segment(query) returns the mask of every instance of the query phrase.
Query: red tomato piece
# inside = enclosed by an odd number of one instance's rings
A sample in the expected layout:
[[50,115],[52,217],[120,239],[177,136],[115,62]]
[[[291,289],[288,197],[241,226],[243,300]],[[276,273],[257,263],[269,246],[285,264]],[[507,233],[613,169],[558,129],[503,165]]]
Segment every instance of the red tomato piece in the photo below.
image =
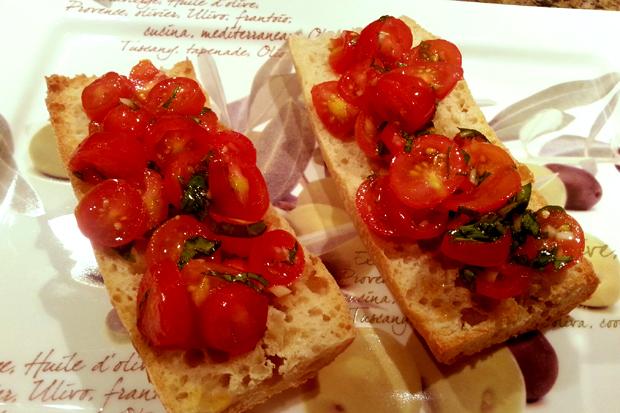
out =
[[500,208],[514,195],[521,190],[521,178],[510,155],[503,149],[490,143],[470,139],[465,141],[463,149],[470,157],[467,166],[467,173],[468,179],[464,180],[459,191],[445,200],[443,206],[455,212],[461,206],[482,213],[489,212]]
[[394,69],[395,74],[399,72],[407,75],[421,78],[432,87],[436,94],[437,98],[441,100],[451,92],[459,81],[463,79],[463,70],[460,66],[456,66],[441,62],[437,63],[429,62],[417,62],[399,69]]
[[431,134],[415,138],[410,152],[401,152],[394,159],[389,169],[390,185],[397,198],[406,205],[416,208],[426,208],[433,207],[445,199],[459,187],[465,178],[465,161],[457,145],[450,139],[441,135]]
[[184,77],[174,77],[165,79],[154,85],[148,94],[147,102],[153,112],[157,114],[172,113],[180,115],[197,116],[201,113],[206,102],[206,97],[199,85],[195,80]]
[[269,281],[271,285],[283,285],[287,286],[294,282],[303,272],[305,265],[305,260],[304,251],[297,241],[295,237],[286,231],[277,229],[263,234],[261,241],[255,244],[251,251],[249,259],[251,270],[263,276]]
[[93,188],[81,199],[75,210],[75,214],[78,227],[83,234],[94,243],[109,247],[117,247],[127,244],[142,235],[146,215],[143,201],[138,191],[123,180],[109,180],[104,181]]
[[332,81],[315,85],[311,91],[313,104],[318,115],[325,128],[334,136],[341,139],[345,138],[350,135],[354,128],[354,126],[359,110],[356,106],[343,99],[338,92],[338,81]]
[[382,119],[398,123],[408,132],[413,133],[430,121],[435,111],[436,94],[429,84],[418,77],[410,76],[396,72],[388,72],[379,79],[371,90],[373,95],[372,103],[374,108]]
[[101,122],[109,111],[119,103],[121,98],[131,98],[133,93],[133,87],[130,81],[126,77],[113,72],[109,72],[100,77],[84,88],[81,97],[83,107],[89,119],[93,120],[97,122]]
[[461,67],[462,63],[462,56],[460,51],[456,45],[444,39],[435,39],[431,40],[422,41],[419,45],[413,48],[410,53],[410,59],[414,62],[428,62],[435,63],[440,62],[449,64],[454,66]]
[[199,310],[199,329],[202,340],[208,347],[226,352],[233,356],[251,351],[261,339],[265,333],[268,313],[268,300],[266,296],[247,286],[239,283],[228,283],[214,290],[209,294]]
[[377,57],[387,64],[391,67],[396,67],[397,62],[403,60],[405,53],[411,49],[413,41],[411,30],[402,20],[389,16],[384,16],[379,19],[371,23],[362,30],[357,41],[357,46],[359,55],[357,60],[363,60]]
[[354,130],[354,134],[357,144],[368,157],[375,159],[381,159],[391,163],[395,156],[404,150],[407,143],[407,136],[409,135],[397,127],[394,123],[381,120],[373,111],[362,111],[358,116]]
[[139,138],[147,129],[154,117],[148,110],[139,106],[135,102],[131,101],[127,103],[124,102],[111,109],[104,118],[102,126],[102,130],[106,132],[122,133],[133,138]]
[[381,62],[375,59],[369,59],[356,63],[343,74],[338,81],[338,93],[343,99],[361,109],[366,109],[371,105],[370,96],[368,92],[369,88],[375,85],[377,81],[385,71]]
[[330,66],[336,73],[340,74],[344,73],[347,69],[355,63],[357,58],[357,53],[356,42],[359,34],[356,32],[344,30],[339,37],[330,39],[331,44],[328,62]]
[[469,192],[454,194],[446,199],[442,204],[445,207],[456,212],[460,206],[480,213],[484,213],[496,210],[505,205],[508,200],[521,190],[521,179],[519,173],[511,166],[500,168],[500,169],[492,173],[477,186]]
[[[178,215],[161,224],[154,232],[149,241],[146,253],[146,259],[147,265],[152,266],[164,259],[169,259],[175,263],[179,262],[185,245],[185,241],[195,237],[199,237],[216,242],[219,242],[219,237],[212,232],[208,227],[198,221],[192,215]],[[219,254],[217,251],[210,256],[214,259],[218,259]]]
[[163,180],[160,174],[150,169],[146,168],[127,178],[127,182],[138,191],[144,203],[146,215],[145,223],[143,232],[150,230],[166,219],[168,215],[168,204],[165,200],[163,190]]
[[254,145],[252,141],[244,135],[235,131],[229,130],[216,133],[212,138],[212,146],[221,154],[227,157],[231,157],[245,163],[256,164],[257,158],[257,153]]
[[392,223],[387,212],[382,209],[380,202],[387,194],[391,192],[387,176],[376,176],[368,179],[363,182],[358,189],[356,196],[356,208],[362,220],[368,227],[373,232],[377,234],[390,237],[403,235],[398,228]]
[[371,231],[379,235],[394,237],[405,237],[413,239],[429,239],[439,235],[445,231],[448,221],[448,211],[439,209],[416,209],[408,207],[399,201],[390,189],[388,176],[378,176],[364,181],[358,190],[356,198],[356,205],[362,219]]
[[171,116],[169,117],[160,117],[150,126],[143,138],[149,159],[153,160],[162,170],[165,170],[167,165],[172,158],[180,153],[187,151],[195,151],[205,156],[213,146],[210,143],[210,134],[196,122],[183,116]]
[[182,280],[180,271],[173,261],[167,259],[161,261],[149,269],[143,276],[139,286],[137,300],[138,319],[137,326],[148,346],[157,347],[188,348],[192,342],[194,319],[190,304],[189,296]]
[[143,101],[148,97],[148,92],[154,84],[167,78],[167,75],[162,71],[155,67],[150,60],[146,59],[142,60],[132,68],[129,75],[129,79],[132,83],[136,92]]
[[476,292],[485,296],[496,299],[505,299],[514,297],[526,291],[532,273],[530,268],[514,263],[506,263],[500,266],[486,268],[484,272],[476,277]]
[[509,255],[512,239],[510,231],[497,240],[492,242],[486,242],[474,240],[455,241],[448,233],[444,235],[440,249],[447,256],[463,263],[475,266],[486,267],[498,266],[505,262]]
[[211,197],[210,211],[220,216],[249,223],[260,221],[267,210],[269,203],[269,196],[266,184],[262,174],[255,164],[244,163],[232,158],[226,159],[216,156],[211,159],[209,167],[209,186]]
[[148,162],[144,145],[136,139],[122,134],[107,132],[98,132],[89,136],[79,144],[71,158],[68,165],[69,170],[85,181],[91,183],[97,183],[106,178],[126,178],[146,167]]
[[[582,259],[585,247],[585,238],[583,230],[579,223],[569,214],[560,210],[546,209],[542,209],[536,212],[536,218],[539,224],[542,238],[535,238],[530,235],[527,236],[525,244],[520,247],[515,254],[519,255],[522,254],[528,256],[529,260],[534,260],[540,251],[551,251],[555,250],[555,257],[562,258],[562,268],[569,268],[575,265]],[[549,272],[555,272],[554,263],[550,262],[543,268]],[[542,264],[535,265],[541,269]]]
[[219,125],[219,120],[217,114],[211,109],[205,106],[201,111],[195,118],[202,127],[212,134],[214,134],[218,131]]

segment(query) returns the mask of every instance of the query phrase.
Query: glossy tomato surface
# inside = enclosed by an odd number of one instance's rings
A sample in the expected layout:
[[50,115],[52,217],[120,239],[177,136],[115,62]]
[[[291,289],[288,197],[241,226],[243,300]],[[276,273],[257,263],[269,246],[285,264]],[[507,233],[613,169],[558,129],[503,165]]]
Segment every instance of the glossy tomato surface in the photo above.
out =
[[165,79],[154,85],[148,94],[147,103],[152,111],[157,114],[172,113],[180,115],[197,116],[202,110],[206,102],[206,97],[202,91],[199,84],[195,80],[184,77],[175,77]]
[[530,268],[514,263],[505,263],[499,266],[487,268],[481,275],[476,277],[476,292],[488,297],[498,299],[505,299],[514,297],[526,291],[532,273]]
[[82,105],[89,119],[97,122],[101,122],[109,111],[118,104],[120,103],[121,98],[132,98],[133,88],[131,83],[126,77],[113,72],[108,72],[85,87],[81,95]]
[[179,270],[172,260],[163,260],[151,267],[143,276],[139,286],[137,299],[138,307],[138,317],[137,326],[145,340],[151,347],[186,347],[192,342],[194,316],[190,304],[189,296]]
[[318,115],[322,123],[331,134],[338,138],[345,138],[352,133],[357,116],[359,112],[359,108],[343,99],[338,90],[338,81],[331,81],[318,84],[313,87],[311,91],[313,104]]
[[146,214],[144,204],[139,192],[124,180],[109,180],[104,181],[91,189],[80,201],[75,210],[77,224],[82,234],[94,242],[103,246],[114,247],[125,245],[142,235]]
[[271,285],[289,285],[295,281],[301,274],[305,266],[305,257],[303,249],[298,243],[295,237],[287,231],[277,229],[265,233],[261,238],[260,242],[255,243],[251,251],[249,259],[251,269],[265,277],[269,281]]
[[226,352],[233,356],[251,351],[261,339],[266,329],[268,310],[268,300],[266,296],[255,290],[240,283],[228,283],[212,291],[207,297],[199,310],[199,329],[202,340],[208,347]]
[[88,137],[79,144],[72,156],[68,165],[69,170],[85,181],[91,183],[97,183],[106,178],[125,178],[141,170],[147,166],[148,162],[145,146],[138,140],[119,133],[103,132],[96,132]]
[[465,179],[466,164],[463,156],[457,145],[450,139],[441,135],[429,134],[414,139],[410,152],[401,152],[394,159],[389,169],[390,185],[398,199],[406,205],[416,208],[423,208],[434,207],[454,192]]
[[[203,224],[199,222],[191,215],[178,215],[166,221],[156,229],[150,239],[146,253],[146,257],[147,265],[152,266],[164,259],[168,259],[175,263],[179,263],[186,241],[193,238],[198,237],[214,242],[218,242],[219,238],[214,234]],[[216,250],[212,255],[212,259],[218,259],[219,255]]]
[[569,268],[575,265],[582,259],[585,246],[585,238],[583,230],[579,223],[570,215],[562,210],[548,209],[540,209],[535,215],[540,228],[540,233],[538,237],[528,235],[525,244],[518,249],[516,254],[524,254],[532,261],[532,265],[538,269],[552,272],[560,268]]
[[262,174],[255,164],[244,163],[232,158],[225,159],[217,156],[211,159],[209,170],[209,187],[211,195],[211,201],[210,211],[220,216],[247,222],[257,222],[261,220],[269,205],[269,196],[266,184]]
[[382,119],[400,124],[403,129],[410,133],[414,133],[432,119],[435,109],[435,104],[437,97],[435,92],[428,83],[418,77],[396,72],[388,72],[379,79],[372,89],[372,105]]

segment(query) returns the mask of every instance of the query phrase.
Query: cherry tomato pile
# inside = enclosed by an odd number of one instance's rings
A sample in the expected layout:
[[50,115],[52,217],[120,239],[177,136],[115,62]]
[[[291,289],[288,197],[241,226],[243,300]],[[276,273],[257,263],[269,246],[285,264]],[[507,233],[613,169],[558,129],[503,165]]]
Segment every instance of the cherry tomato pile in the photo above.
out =
[[405,241],[436,240],[442,255],[459,267],[461,283],[472,291],[496,299],[513,297],[526,291],[534,271],[555,271],[575,265],[583,256],[584,242],[583,231],[577,222],[560,207],[546,207],[536,212],[527,210],[531,189],[530,185],[522,186],[520,175],[512,158],[505,150],[491,143],[480,132],[463,128],[454,138],[433,133],[432,120],[437,102],[449,94],[463,77],[461,53],[455,45],[443,39],[429,40],[413,47],[411,31],[403,21],[390,16],[384,16],[365,27],[360,33],[345,31],[331,41],[328,64],[340,79],[315,85],[312,90],[313,104],[324,126],[337,138],[347,140],[352,136],[366,156],[386,165],[387,173],[371,176],[359,187],[356,201],[359,214],[370,230],[381,236]]
[[127,77],[110,71],[84,88],[81,104],[90,120],[90,135],[76,148],[68,168],[78,178],[92,186],[75,209],[78,226],[84,235],[97,244],[115,249],[124,256],[133,249],[144,251],[148,269],[141,279],[137,298],[139,330],[151,346],[169,348],[204,348],[233,356],[252,350],[265,332],[270,294],[275,286],[288,286],[300,276],[305,266],[304,253],[294,236],[283,230],[273,228],[263,218],[270,204],[265,180],[256,165],[256,151],[251,141],[242,134],[218,127],[218,118],[206,105],[206,98],[197,82],[186,77],[169,77],[146,59],[135,66]]

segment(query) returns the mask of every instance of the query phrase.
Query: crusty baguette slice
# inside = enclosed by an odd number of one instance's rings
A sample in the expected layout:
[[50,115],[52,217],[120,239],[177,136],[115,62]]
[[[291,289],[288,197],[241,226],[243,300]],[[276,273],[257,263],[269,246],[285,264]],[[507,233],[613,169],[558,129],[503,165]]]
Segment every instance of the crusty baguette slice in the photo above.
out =
[[[519,297],[498,302],[474,300],[468,289],[455,285],[457,269],[444,269],[431,252],[422,250],[415,243],[405,244],[392,242],[372,234],[362,222],[355,205],[356,190],[369,175],[378,172],[377,164],[367,159],[354,140],[344,142],[334,137],[326,130],[313,107],[311,89],[315,84],[338,79],[327,63],[329,39],[335,33],[327,33],[313,40],[297,35],[289,38],[289,45],[311,117],[315,134],[325,161],[343,200],[345,206],[376,265],[397,300],[417,331],[424,337],[437,360],[448,364],[461,356],[475,353],[485,348],[527,331],[539,328],[566,314],[592,294],[599,283],[591,264],[585,259],[578,265],[555,275],[541,277],[534,280],[528,292]],[[494,144],[504,147],[491,128],[473,98],[465,81],[460,81],[452,92],[438,104],[433,121],[438,133],[450,137],[455,136],[459,127],[475,129],[487,136]],[[415,44],[435,37],[409,18],[401,17],[411,28]],[[544,199],[535,192],[529,206],[535,210],[545,205]],[[524,183],[532,181],[532,175],[525,165],[517,163]]]
[[[291,287],[291,294],[273,300],[270,304],[266,334],[253,351],[224,362],[214,362],[202,351],[158,350],[147,346],[136,326],[137,314],[136,297],[140,279],[146,268],[143,251],[132,251],[138,261],[134,263],[124,260],[114,250],[93,244],[94,251],[112,303],[116,309],[137,351],[146,365],[149,377],[162,403],[170,413],[213,412],[241,412],[288,388],[297,386],[316,375],[319,369],[328,364],[352,342],[355,332],[348,308],[335,281],[319,259],[306,251],[307,263],[304,273]],[[63,161],[66,166],[75,148],[88,134],[88,120],[81,106],[81,91],[96,78],[82,75],[72,78],[54,75],[47,78],[48,94],[46,102]],[[177,64],[167,72],[171,76],[195,77],[193,66],[188,60]],[[264,219],[274,227],[294,232],[274,208],[270,207]],[[75,177],[70,177],[78,200],[82,197],[87,187]]]

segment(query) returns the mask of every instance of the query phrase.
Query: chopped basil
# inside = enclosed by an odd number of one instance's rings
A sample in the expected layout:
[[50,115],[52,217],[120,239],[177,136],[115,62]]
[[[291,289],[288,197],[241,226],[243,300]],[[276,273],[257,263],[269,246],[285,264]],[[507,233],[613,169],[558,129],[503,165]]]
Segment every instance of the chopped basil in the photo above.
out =
[[173,99],[175,98],[181,87],[181,85],[179,84],[177,84],[169,99],[161,105],[167,109],[172,102]]
[[472,267],[466,266],[459,269],[459,277],[465,288],[472,292],[472,293],[476,291],[476,273]]
[[531,262],[530,266],[534,269],[542,271],[550,264],[552,264],[555,270],[558,271],[569,263],[573,260],[572,256],[557,256],[558,247],[556,246],[549,249],[543,249],[539,250],[535,258]]
[[465,165],[468,165],[469,161],[471,157],[464,149],[460,148],[460,150],[465,162]]
[[389,150],[387,146],[382,140],[378,140],[377,143],[377,152],[379,156],[385,156],[390,155],[391,152]]
[[249,272],[241,273],[236,275],[212,270],[213,271],[208,271],[202,274],[217,277],[223,279],[228,282],[234,282],[241,283],[262,293],[262,289],[257,286],[253,281],[258,282],[261,286],[266,287],[270,285],[269,281],[268,281],[262,276],[258,274]]
[[458,229],[449,230],[448,233],[453,238],[452,242],[463,241],[470,241],[493,242],[499,239],[508,231],[509,227],[502,221],[500,216],[492,213],[484,215],[479,219],[465,225],[460,226]]
[[212,219],[207,221],[210,228],[215,234],[241,238],[250,238],[258,236],[265,232],[267,225],[263,220],[255,223],[243,224],[237,224],[225,222],[218,222]]
[[123,259],[129,262],[135,263],[136,261],[135,257],[131,254],[133,245],[133,241],[132,241],[127,244],[113,248],[121,257]]
[[282,263],[290,265],[294,265],[295,258],[298,252],[299,246],[299,245],[296,241],[294,247],[288,250],[288,259],[284,261],[282,261]]
[[197,237],[193,237],[186,240],[177,266],[181,269],[192,259],[200,257],[209,257],[222,245],[220,240],[215,241],[198,236]]
[[480,132],[474,129],[463,128],[459,128],[459,135],[460,137],[469,139],[482,138],[487,142],[488,142],[488,140],[486,136]]
[[[208,184],[206,178],[200,174],[195,174],[188,181],[180,203],[180,207],[183,212],[187,214],[193,214],[201,222],[206,216],[209,204],[208,193]],[[182,182],[183,178],[178,177]]]

